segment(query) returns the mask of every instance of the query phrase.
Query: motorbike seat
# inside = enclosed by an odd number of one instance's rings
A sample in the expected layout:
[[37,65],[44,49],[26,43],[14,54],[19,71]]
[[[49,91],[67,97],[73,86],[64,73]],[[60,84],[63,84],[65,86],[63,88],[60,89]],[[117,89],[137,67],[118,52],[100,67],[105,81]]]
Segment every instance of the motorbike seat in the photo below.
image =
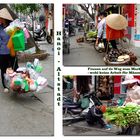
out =
[[76,109],[71,109],[71,112],[75,113],[73,114],[78,114],[82,112],[82,108],[74,108]]
[[35,32],[36,34],[40,34],[40,30],[36,30]]
[[63,104],[63,108],[75,109],[79,107],[79,104]]

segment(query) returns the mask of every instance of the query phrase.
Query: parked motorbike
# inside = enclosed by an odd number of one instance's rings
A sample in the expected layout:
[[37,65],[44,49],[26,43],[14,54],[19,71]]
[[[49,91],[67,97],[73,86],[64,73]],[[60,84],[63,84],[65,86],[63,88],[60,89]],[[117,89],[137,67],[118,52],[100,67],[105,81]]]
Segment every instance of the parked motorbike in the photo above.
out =
[[46,32],[45,27],[40,28],[42,29],[36,30],[34,32],[34,40],[37,41],[42,41],[47,40],[47,41],[50,45],[52,42],[52,37],[48,34],[50,33]]
[[75,36],[76,34],[76,30],[74,26],[72,25],[70,25],[69,30],[69,35],[71,36]]
[[[63,96],[63,125],[68,125],[75,121],[83,120],[86,119],[86,115],[91,107],[94,105],[100,105],[98,106],[102,105],[102,102],[95,96],[93,92],[91,93],[87,93],[89,94],[84,95],[80,102],[76,103],[74,103],[72,99],[65,96]],[[88,99],[88,106],[82,105],[84,103],[85,105],[85,101],[86,103]]]
[[69,54],[70,52],[70,43],[69,32],[67,28],[64,28],[63,33],[63,53]]

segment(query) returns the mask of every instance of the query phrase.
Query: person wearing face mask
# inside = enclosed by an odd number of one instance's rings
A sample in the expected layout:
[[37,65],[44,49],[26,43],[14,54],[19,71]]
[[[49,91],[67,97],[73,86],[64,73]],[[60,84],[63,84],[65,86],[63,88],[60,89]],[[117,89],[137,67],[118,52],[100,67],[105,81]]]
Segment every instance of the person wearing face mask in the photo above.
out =
[[10,38],[10,36],[6,33],[4,29],[8,26],[11,21],[13,21],[13,19],[10,14],[6,8],[4,8],[0,10],[0,61],[1,77],[2,83],[4,90],[4,92],[8,92],[9,91],[7,87],[6,88],[6,84],[4,78],[4,74],[6,73],[6,69],[10,67],[12,67],[15,71],[18,67],[18,64],[15,56],[11,56],[10,54],[10,50],[7,46],[8,42]]

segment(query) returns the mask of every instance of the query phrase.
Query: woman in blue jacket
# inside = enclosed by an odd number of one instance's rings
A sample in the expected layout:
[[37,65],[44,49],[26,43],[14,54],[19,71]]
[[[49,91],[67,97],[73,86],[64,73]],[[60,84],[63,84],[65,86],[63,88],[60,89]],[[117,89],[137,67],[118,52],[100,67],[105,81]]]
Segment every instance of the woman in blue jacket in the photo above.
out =
[[8,88],[7,88],[5,83],[4,80],[4,74],[6,73],[6,69],[10,67],[14,67],[13,66],[15,63],[15,69],[16,68],[18,67],[17,61],[16,63],[13,62],[15,62],[14,59],[15,61],[15,57],[11,57],[9,48],[7,46],[8,40],[9,42],[10,36],[4,31],[4,27],[5,29],[12,20],[13,20],[11,16],[6,8],[4,8],[0,10],[0,63],[1,75],[2,83],[4,90],[4,92],[8,92]]

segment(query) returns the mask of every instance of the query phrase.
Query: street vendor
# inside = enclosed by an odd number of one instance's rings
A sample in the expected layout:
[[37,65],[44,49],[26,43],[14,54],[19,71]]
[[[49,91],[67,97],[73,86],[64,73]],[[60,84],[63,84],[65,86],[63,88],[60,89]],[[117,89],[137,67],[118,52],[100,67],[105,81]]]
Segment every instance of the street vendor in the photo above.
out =
[[128,102],[132,102],[137,104],[140,105],[140,86],[138,85],[139,83],[139,79],[133,77],[133,75],[127,75],[126,74],[125,79],[122,83],[122,85],[126,85],[127,93],[126,91],[127,95],[126,100],[124,104],[124,105]]
[[[123,105],[125,105],[130,102],[135,103],[139,105],[140,105],[140,92],[139,79],[133,77],[135,76],[131,75],[126,75],[124,80],[121,84],[126,86],[126,95],[127,93],[126,97],[127,96],[125,101]],[[129,126],[129,127],[126,128],[122,127],[122,132],[118,132],[118,135],[132,135],[134,127]],[[139,133],[140,126],[135,126],[136,133]]]
[[117,45],[115,40],[123,37],[124,35],[124,29],[125,29],[127,25],[127,21],[126,20],[122,15],[118,14],[111,14],[106,17],[106,13],[105,12],[101,12],[99,15],[99,16],[101,20],[98,25],[98,31],[96,43],[96,47],[100,42],[101,40],[103,41],[105,49],[105,52],[108,53],[109,51],[109,43],[107,42],[110,42],[113,49],[117,49]]
[[10,36],[6,33],[4,29],[8,26],[11,21],[13,21],[13,18],[12,17],[6,8],[4,8],[0,10],[0,63],[1,75],[2,83],[4,90],[4,92],[8,92],[8,88],[7,88],[5,83],[4,80],[4,74],[6,73],[6,69],[10,67],[13,67],[13,65],[15,69],[14,70],[17,68],[18,68],[17,60],[16,62],[15,60],[15,56],[11,56],[10,54],[10,50],[7,46],[8,42],[9,42]]
[[[106,37],[106,13],[105,12],[101,12],[99,15],[99,16],[101,20],[98,24],[98,32],[96,42],[96,46],[98,46],[98,45],[101,41],[102,39],[105,48],[105,52],[108,53],[109,52],[108,45]],[[115,40],[111,41],[111,43],[112,47],[116,49],[117,48]]]

